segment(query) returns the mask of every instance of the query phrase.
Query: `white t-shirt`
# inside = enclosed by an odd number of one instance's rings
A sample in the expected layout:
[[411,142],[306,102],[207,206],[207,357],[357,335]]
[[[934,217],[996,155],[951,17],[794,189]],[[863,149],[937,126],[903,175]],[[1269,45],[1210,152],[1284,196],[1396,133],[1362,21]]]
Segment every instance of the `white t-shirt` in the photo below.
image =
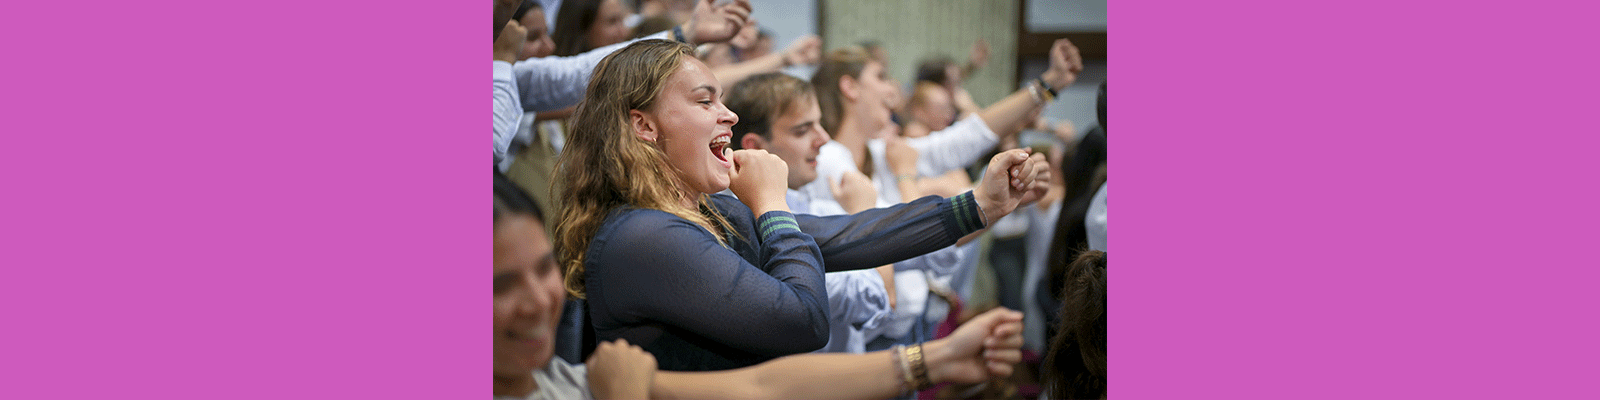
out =
[[547,367],[534,371],[533,376],[538,387],[534,392],[525,397],[503,396],[495,396],[495,400],[552,400],[595,399],[588,385],[586,365],[572,365],[567,363],[559,357],[553,357]]

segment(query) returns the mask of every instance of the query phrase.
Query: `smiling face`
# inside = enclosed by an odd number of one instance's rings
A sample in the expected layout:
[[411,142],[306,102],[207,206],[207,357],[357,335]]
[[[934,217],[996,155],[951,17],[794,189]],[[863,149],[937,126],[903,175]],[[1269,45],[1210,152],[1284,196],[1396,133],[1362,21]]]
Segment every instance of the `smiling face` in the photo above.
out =
[[531,379],[532,371],[545,367],[552,357],[555,331],[559,321],[565,294],[560,270],[542,224],[535,218],[525,215],[510,215],[495,224],[493,255],[494,259],[494,375],[509,380]]
[[627,12],[619,0],[604,0],[599,7],[594,21],[586,33],[589,48],[592,49],[623,42],[627,40],[631,32],[624,22]]
[[542,8],[532,8],[518,21],[527,29],[527,37],[523,46],[519,51],[518,58],[523,59],[545,57],[551,55],[554,50],[554,43],[548,32],[545,15]]
[[665,154],[668,162],[690,191],[711,194],[727,189],[730,182],[731,150],[728,145],[732,139],[731,128],[739,118],[724,106],[720,98],[722,88],[707,66],[693,57],[683,57],[677,70],[668,77],[656,99],[646,110],[632,110],[630,116],[635,132],[642,140],[654,141]]

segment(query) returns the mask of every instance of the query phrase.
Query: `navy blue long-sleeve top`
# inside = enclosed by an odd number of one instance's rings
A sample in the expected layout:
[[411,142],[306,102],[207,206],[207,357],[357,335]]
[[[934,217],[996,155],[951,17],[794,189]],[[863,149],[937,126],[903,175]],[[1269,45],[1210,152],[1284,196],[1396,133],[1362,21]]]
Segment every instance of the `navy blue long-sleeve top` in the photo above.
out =
[[823,278],[823,272],[863,269],[897,262],[949,246],[963,236],[983,227],[970,191],[951,198],[929,196],[909,203],[847,215],[821,217],[772,211],[755,218],[749,208],[730,195],[713,195],[710,202],[731,225],[726,247],[700,225],[659,210],[624,207],[613,210],[598,229],[585,257],[585,282],[590,316],[598,341],[624,339],[654,354],[662,371],[704,371],[740,368],[786,355],[810,352],[823,347],[828,341],[828,304]]

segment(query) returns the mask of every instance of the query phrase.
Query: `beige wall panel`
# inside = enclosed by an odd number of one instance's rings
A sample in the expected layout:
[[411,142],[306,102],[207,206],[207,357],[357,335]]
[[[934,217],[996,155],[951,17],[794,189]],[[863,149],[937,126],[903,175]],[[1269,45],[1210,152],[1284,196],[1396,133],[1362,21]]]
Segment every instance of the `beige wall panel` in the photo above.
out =
[[944,54],[964,62],[972,43],[981,37],[990,44],[990,61],[965,85],[980,105],[991,104],[1015,90],[1016,35],[1019,0],[822,0],[822,34],[827,49],[857,44],[866,40],[879,40],[887,48],[890,59],[889,74],[904,85],[914,79],[914,69],[919,61],[927,55]]

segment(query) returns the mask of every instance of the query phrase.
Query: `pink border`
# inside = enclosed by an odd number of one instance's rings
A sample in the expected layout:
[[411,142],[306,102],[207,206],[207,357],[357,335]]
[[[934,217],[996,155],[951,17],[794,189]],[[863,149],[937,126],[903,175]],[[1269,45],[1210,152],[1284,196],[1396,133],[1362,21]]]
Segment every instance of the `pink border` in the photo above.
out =
[[1298,399],[1445,398],[1595,398],[1596,352],[1596,263],[1591,252],[1596,222],[1595,165],[1596,55],[1593,3],[1466,4],[1458,2],[1112,2],[1108,11],[1118,130],[1110,135],[1111,169],[1119,177],[1110,247],[1120,251],[1111,273],[1110,396],[1117,399],[1228,398]]
[[[448,398],[488,396],[487,282],[469,271],[489,264],[487,66],[482,26],[489,6],[407,1],[291,2],[31,3],[6,14],[7,72],[0,75],[0,183],[7,203],[0,215],[0,308],[7,334],[0,342],[0,398]],[[1136,1],[1110,4],[1119,127],[1111,146],[1118,183],[1111,338],[1115,398],[1593,398],[1596,346],[1593,244],[1595,162],[1595,11],[1587,2],[1469,5],[1458,2],[1250,2]]]

